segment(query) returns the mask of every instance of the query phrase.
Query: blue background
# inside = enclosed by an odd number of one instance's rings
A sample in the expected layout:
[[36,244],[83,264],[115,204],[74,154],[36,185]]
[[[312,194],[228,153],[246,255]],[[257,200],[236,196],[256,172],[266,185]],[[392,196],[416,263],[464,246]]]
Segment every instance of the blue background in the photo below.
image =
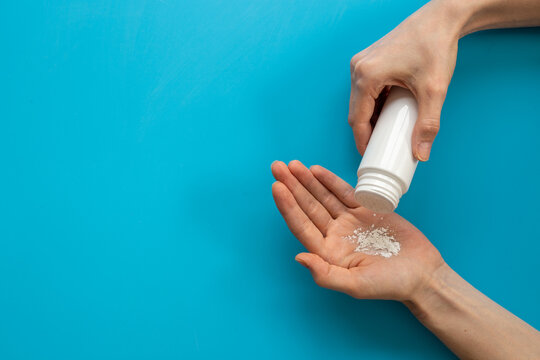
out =
[[[0,359],[126,359],[235,358],[386,359],[453,358],[452,354],[399,303],[384,301],[361,301],[317,287],[306,270],[292,260],[303,247],[291,236],[272,202],[270,164],[275,159],[325,165],[353,184],[359,160],[347,122],[350,57],[384,35],[424,2],[420,1],[217,1],[3,1],[0,7],[1,73],[0,142]],[[442,115],[442,127],[429,163],[420,165],[409,193],[403,198],[398,212],[422,230],[440,250],[448,263],[481,291],[534,326],[540,327],[538,240],[540,152],[539,140],[540,30],[534,29],[488,31],[461,39],[457,66]]]

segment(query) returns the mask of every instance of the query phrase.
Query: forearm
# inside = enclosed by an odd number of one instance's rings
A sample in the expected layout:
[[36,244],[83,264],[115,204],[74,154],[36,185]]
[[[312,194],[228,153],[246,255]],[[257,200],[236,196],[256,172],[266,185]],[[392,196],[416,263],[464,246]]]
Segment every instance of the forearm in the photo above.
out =
[[411,300],[404,303],[414,315],[458,356],[463,359],[540,359],[540,333],[523,321],[495,303],[473,287],[445,264],[431,276],[424,287],[416,292]]
[[459,36],[462,37],[473,32],[489,29],[500,28],[540,26],[540,1],[536,0],[433,0],[434,3],[444,9],[447,15],[449,9],[451,14],[456,14],[459,18],[461,29]]
[[[540,333],[536,330],[485,296],[469,284],[446,265],[430,276],[427,285],[415,293],[412,299],[404,303],[418,319],[450,348],[455,354],[464,359],[540,359]],[[540,0],[433,0],[411,17],[410,21],[416,20],[430,32],[434,22],[456,43],[459,38],[476,31],[494,28],[540,26]]]

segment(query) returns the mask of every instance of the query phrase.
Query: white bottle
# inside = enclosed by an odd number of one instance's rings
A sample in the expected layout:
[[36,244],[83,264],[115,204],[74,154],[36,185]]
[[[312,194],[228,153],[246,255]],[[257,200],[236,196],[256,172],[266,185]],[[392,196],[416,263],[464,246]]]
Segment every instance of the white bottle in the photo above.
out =
[[407,192],[419,161],[413,156],[411,142],[412,133],[418,114],[418,106],[414,95],[408,90],[398,87],[392,87],[383,107],[372,134],[358,170],[358,181],[355,192],[355,198],[362,206],[379,213],[390,213],[396,209],[402,195]]

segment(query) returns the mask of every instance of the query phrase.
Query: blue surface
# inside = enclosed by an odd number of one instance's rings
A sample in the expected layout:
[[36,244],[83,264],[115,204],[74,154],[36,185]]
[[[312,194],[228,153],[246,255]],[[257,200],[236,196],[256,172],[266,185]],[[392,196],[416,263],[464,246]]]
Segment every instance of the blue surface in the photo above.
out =
[[[1,73],[0,190],[0,359],[135,359],[238,358],[385,359],[453,358],[452,354],[397,302],[360,301],[315,286],[308,272],[292,260],[302,248],[288,231],[272,202],[270,164],[275,159],[325,165],[352,183],[359,160],[347,122],[350,57],[385,34],[423,3],[419,1],[114,1],[4,1],[0,6]],[[458,63],[442,116],[442,128],[429,163],[420,165],[410,191],[400,203],[399,213],[423,230],[453,267],[480,290],[534,326],[540,327],[538,240],[540,154],[539,140],[540,29],[480,32],[461,40]]]

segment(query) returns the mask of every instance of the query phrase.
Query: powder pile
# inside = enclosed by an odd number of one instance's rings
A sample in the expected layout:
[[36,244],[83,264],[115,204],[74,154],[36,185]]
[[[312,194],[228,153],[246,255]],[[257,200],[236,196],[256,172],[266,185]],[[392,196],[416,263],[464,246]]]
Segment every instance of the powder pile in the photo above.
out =
[[370,229],[365,230],[361,228],[354,230],[353,234],[343,237],[345,239],[357,245],[355,252],[361,252],[370,255],[378,255],[387,258],[397,255],[400,250],[400,244],[392,235],[389,229],[384,227],[380,227],[374,228],[374,225],[371,225]]

